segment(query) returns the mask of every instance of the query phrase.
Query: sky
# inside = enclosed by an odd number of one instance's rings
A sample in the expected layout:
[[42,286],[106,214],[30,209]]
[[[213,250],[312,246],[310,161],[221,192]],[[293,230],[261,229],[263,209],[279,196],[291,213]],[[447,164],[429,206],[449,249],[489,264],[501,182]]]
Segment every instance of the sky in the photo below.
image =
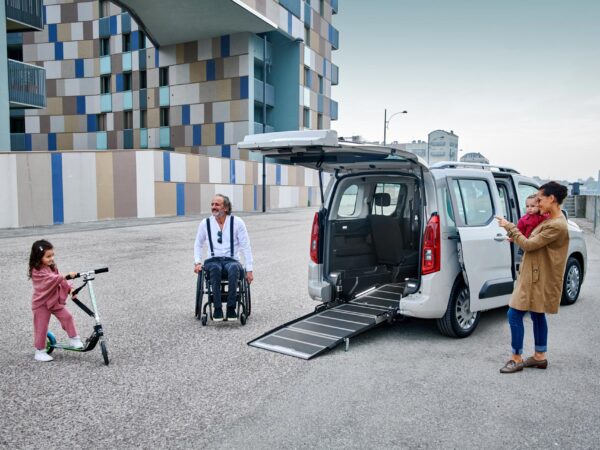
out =
[[384,108],[389,116],[397,111],[408,110],[390,120],[386,141],[409,142],[420,139],[426,141],[429,132],[436,129],[453,130],[459,137],[459,157],[469,152],[480,152],[494,164],[509,166],[528,176],[574,181],[579,178],[597,177],[600,169],[600,0],[340,0],[338,13],[332,21],[340,33],[340,47],[333,55],[333,62],[339,66],[339,85],[332,88],[332,96],[339,104],[339,119],[331,124],[340,136],[362,135],[367,140],[383,140]]

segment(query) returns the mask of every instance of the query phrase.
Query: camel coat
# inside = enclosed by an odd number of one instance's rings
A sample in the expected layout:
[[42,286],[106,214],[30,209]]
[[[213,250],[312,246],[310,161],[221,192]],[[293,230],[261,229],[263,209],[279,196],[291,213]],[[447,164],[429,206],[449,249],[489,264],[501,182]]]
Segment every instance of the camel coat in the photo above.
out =
[[506,229],[510,238],[525,251],[520,267],[519,275],[508,306],[518,310],[554,314],[558,312],[562,292],[564,272],[568,254],[569,237],[566,219],[561,214],[561,217],[545,220],[534,229],[529,238],[525,238],[514,224],[507,224]]

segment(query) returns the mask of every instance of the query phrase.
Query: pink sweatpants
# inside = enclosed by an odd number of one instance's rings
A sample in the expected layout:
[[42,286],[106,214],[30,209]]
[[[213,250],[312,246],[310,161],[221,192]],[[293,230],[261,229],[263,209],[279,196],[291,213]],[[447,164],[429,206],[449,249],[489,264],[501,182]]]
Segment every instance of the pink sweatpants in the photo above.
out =
[[44,306],[33,310],[34,340],[34,345],[36,349],[41,350],[46,348],[46,339],[50,318],[52,314],[58,319],[62,327],[67,333],[69,337],[74,337],[78,335],[73,317],[66,307],[50,311]]

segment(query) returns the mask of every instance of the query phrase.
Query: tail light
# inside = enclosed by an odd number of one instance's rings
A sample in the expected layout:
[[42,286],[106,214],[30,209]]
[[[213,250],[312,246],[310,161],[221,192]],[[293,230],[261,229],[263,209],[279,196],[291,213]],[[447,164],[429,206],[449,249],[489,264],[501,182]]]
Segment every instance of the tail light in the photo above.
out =
[[441,245],[440,228],[440,220],[438,214],[432,215],[427,224],[425,229],[423,242],[422,267],[421,273],[424,275],[440,271],[440,249]]
[[310,246],[310,257],[313,262],[317,264],[319,263],[319,212],[315,213],[315,214],[311,231]]

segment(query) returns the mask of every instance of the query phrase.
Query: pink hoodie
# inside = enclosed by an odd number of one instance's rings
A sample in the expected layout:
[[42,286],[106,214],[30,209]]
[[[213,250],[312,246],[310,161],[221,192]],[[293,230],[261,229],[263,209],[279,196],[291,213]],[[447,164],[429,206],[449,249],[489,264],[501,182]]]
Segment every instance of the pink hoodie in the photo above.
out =
[[31,277],[33,286],[32,309],[36,309],[44,306],[49,310],[62,309],[66,303],[66,300],[71,289],[71,285],[58,271],[56,267],[53,269],[48,266],[43,266],[39,270],[34,268]]

